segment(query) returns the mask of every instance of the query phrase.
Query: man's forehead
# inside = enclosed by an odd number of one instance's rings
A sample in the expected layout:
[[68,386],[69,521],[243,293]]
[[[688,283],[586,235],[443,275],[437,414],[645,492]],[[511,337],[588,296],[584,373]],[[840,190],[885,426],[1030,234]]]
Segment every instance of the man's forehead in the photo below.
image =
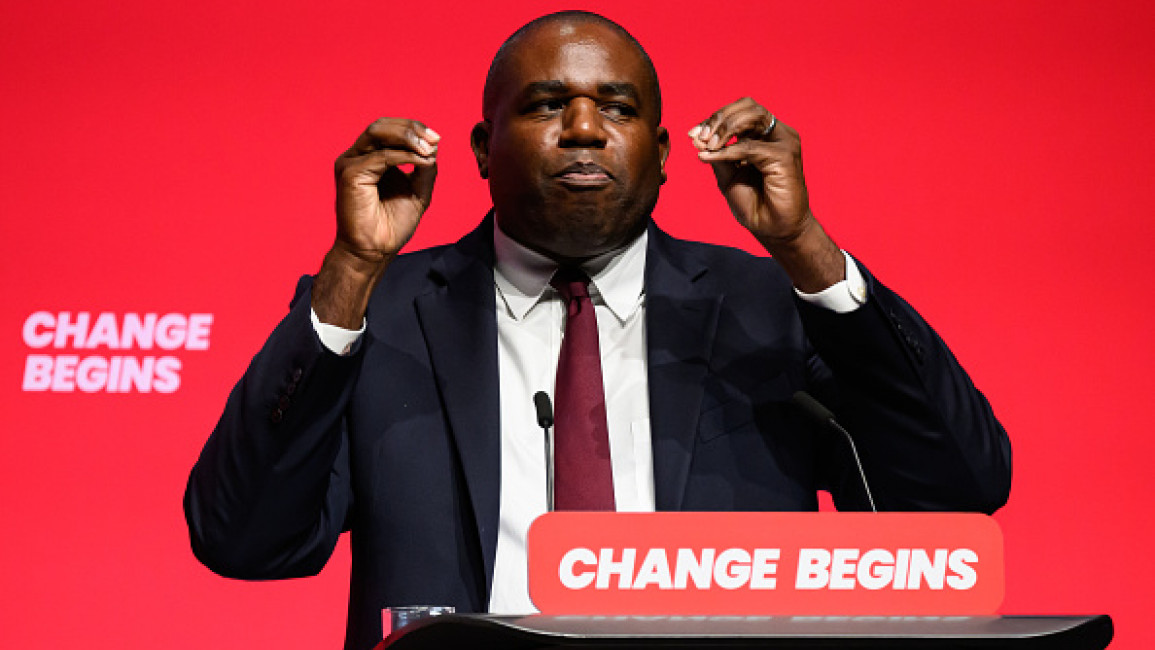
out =
[[[645,64],[641,54],[632,42],[614,30],[596,23],[569,23],[544,24],[523,35],[511,46],[506,74],[520,85],[540,81],[559,80],[574,84],[589,82],[593,83],[609,81],[638,83],[645,75]],[[607,79],[607,73],[615,78]]]
[[499,104],[525,96],[530,84],[548,81],[563,81],[573,86],[584,85],[582,92],[594,85],[617,84],[631,84],[643,109],[648,109],[659,122],[661,117],[661,99],[657,76],[650,59],[636,40],[617,24],[595,15],[586,15],[578,11],[578,15],[549,16],[526,25],[503,43],[495,57],[487,76],[483,100],[483,115],[487,121],[496,117],[493,112]]

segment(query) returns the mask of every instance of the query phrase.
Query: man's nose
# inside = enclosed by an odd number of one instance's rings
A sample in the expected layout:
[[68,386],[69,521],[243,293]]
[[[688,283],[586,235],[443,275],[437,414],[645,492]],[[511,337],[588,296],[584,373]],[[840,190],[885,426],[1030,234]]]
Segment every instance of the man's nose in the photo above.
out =
[[604,129],[604,118],[595,102],[587,98],[577,98],[569,102],[565,109],[563,116],[563,126],[560,145],[564,147],[589,147],[600,148],[605,146],[607,139],[607,135]]

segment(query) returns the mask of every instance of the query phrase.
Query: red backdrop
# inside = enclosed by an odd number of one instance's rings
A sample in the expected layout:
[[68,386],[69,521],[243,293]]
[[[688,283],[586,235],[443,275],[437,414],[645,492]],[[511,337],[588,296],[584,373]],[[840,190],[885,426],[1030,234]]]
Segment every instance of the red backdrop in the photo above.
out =
[[[526,19],[562,6],[547,2],[507,3],[499,8],[437,0],[410,3],[222,2],[62,2],[6,6],[0,31],[3,143],[0,171],[0,232],[5,298],[0,303],[0,393],[5,415],[0,461],[1,558],[0,646],[48,648],[87,647],[336,647],[342,638],[349,562],[344,543],[320,578],[248,584],[219,578],[196,563],[189,550],[180,504],[185,478],[233,383],[285,308],[298,274],[315,270],[333,234],[331,160],[378,115],[417,116],[444,135],[438,188],[413,247],[453,240],[474,225],[489,205],[467,147],[488,62],[501,39]],[[1111,613],[1117,622],[1117,649],[1150,647],[1151,517],[1145,514],[1155,443],[1141,414],[1154,361],[1148,300],[1155,161],[1150,133],[1155,107],[1155,6],[1147,2],[758,2],[716,3],[586,3],[627,25],[648,48],[661,74],[674,148],[656,219],[673,234],[750,248],[682,134],[715,108],[749,93],[802,132],[814,211],[840,243],[915,304],[949,341],[1010,430],[1016,455],[1011,503],[998,515],[1008,546],[1006,613]],[[100,315],[212,314],[206,349],[82,348],[74,338],[42,346],[23,329],[36,312]],[[24,391],[29,364],[95,357],[175,358],[177,379],[119,391]],[[104,386],[91,361],[81,384]]]

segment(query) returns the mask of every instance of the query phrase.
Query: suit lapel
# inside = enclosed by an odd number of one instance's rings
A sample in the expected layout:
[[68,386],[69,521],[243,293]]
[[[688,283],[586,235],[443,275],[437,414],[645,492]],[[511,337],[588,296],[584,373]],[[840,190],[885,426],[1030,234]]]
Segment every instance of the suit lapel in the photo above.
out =
[[707,373],[722,297],[709,291],[706,266],[692,254],[692,250],[662,232],[651,223],[646,266],[646,326],[651,424],[656,504],[657,510],[680,510],[692,457],[703,390],[703,380]]
[[[500,505],[500,405],[492,242],[492,216],[435,261],[430,270],[434,288],[416,299],[415,306],[462,469],[480,541],[487,588],[492,584]],[[646,306],[649,389],[656,504],[658,510],[680,509],[692,458],[701,400],[722,297],[711,293],[706,277],[708,269],[679,243],[651,224],[646,266]]]
[[443,254],[430,268],[435,289],[417,298],[415,305],[464,477],[481,546],[487,591],[492,582],[499,518],[500,490],[500,408],[492,242],[492,217],[488,217],[480,226]]

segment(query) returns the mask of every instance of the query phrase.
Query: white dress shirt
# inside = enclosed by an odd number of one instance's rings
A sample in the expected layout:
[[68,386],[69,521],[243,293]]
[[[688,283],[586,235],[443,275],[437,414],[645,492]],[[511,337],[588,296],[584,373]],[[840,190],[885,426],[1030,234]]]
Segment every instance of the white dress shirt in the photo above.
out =
[[[524,614],[537,612],[528,596],[526,534],[533,519],[546,512],[546,476],[543,431],[538,427],[532,397],[539,390],[552,396],[566,313],[560,295],[548,284],[558,264],[514,241],[494,227],[496,314],[498,332],[501,456],[499,529],[489,611],[496,614]],[[598,325],[616,506],[619,511],[647,512],[655,508],[646,360],[644,272],[648,235],[644,234],[626,247],[582,264],[591,279],[590,290]],[[866,302],[866,282],[849,255],[845,254],[847,279],[815,294],[797,293],[804,300],[843,314]],[[323,344],[335,354],[355,353],[366,325],[355,331],[321,323],[314,312],[311,320]]]
[[[514,241],[495,228],[495,271],[501,415],[501,477],[500,518],[490,612],[516,614],[536,612],[527,592],[526,534],[531,521],[547,511],[544,433],[537,425],[532,395],[542,389],[552,396],[565,323],[565,306],[560,294],[549,285],[558,264]],[[643,289],[647,237],[645,233],[625,248],[600,256],[581,266],[591,279],[590,294],[597,318],[613,478],[615,503],[619,511],[645,512],[654,510],[653,468],[650,436]]]

